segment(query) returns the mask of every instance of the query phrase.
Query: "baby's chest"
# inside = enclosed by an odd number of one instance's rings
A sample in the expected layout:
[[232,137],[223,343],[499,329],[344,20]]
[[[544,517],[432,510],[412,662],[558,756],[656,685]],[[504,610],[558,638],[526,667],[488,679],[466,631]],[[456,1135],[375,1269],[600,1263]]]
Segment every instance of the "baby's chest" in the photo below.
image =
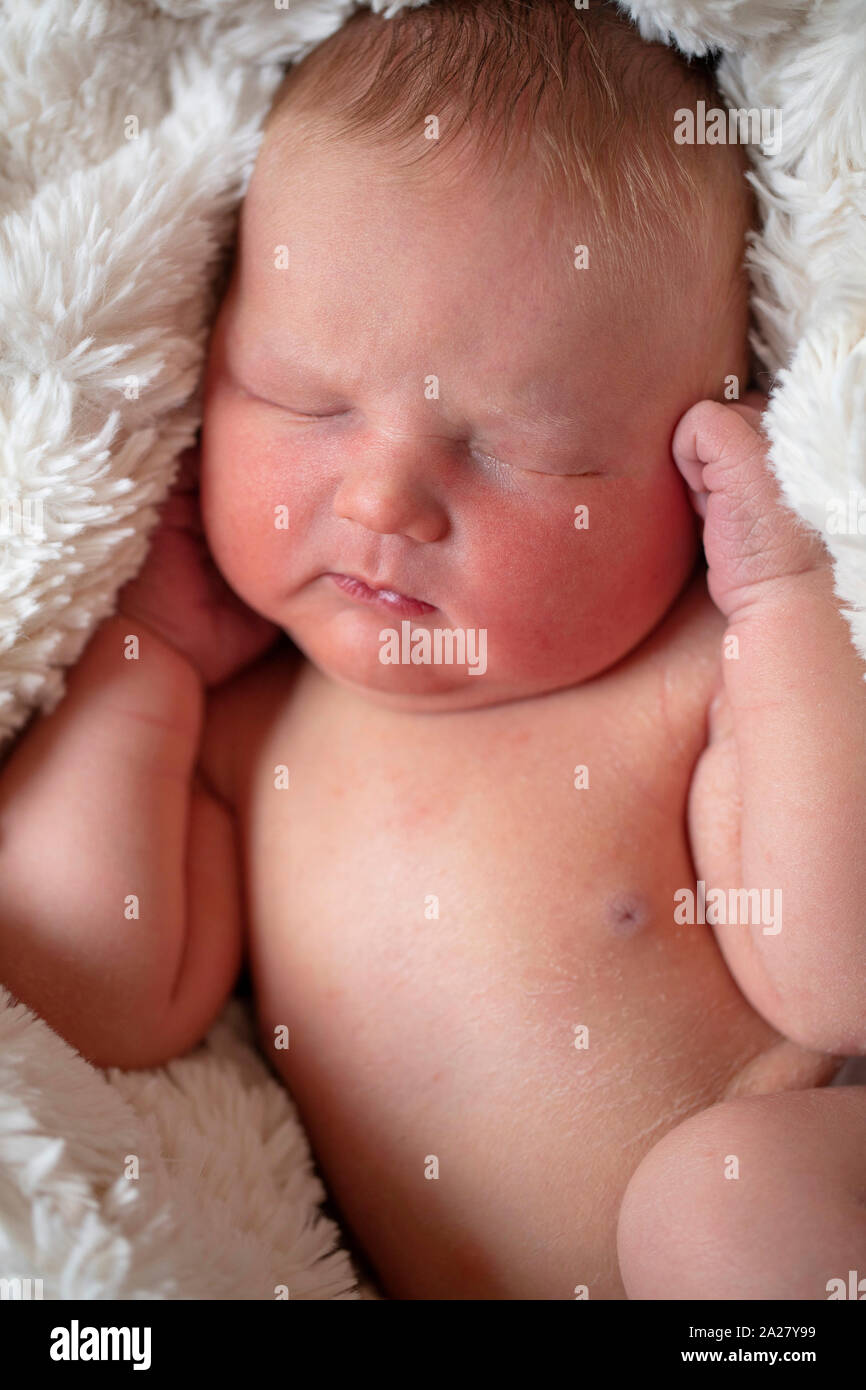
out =
[[637,983],[646,955],[671,950],[680,930],[673,921],[674,893],[693,878],[684,824],[690,776],[703,739],[705,705],[692,690],[681,698],[657,667],[588,692],[587,688],[486,710],[419,718],[370,707],[311,672],[260,743],[248,780],[241,825],[250,902],[249,921],[254,960],[268,961],[265,980],[309,969],[320,983],[347,972],[376,997],[420,978],[460,989],[470,976],[508,988],[564,988],[569,980],[591,977],[612,955],[620,988],[623,960],[632,960]]
[[[564,1209],[577,1214],[583,1255],[609,1297],[621,1296],[613,1240],[619,1198],[636,1163],[672,1122],[717,1101],[735,1076],[776,1039],[735,986],[708,928],[677,925],[673,895],[694,880],[684,815],[692,770],[704,742],[706,705],[717,674],[713,665],[691,657],[681,680],[669,662],[651,662],[586,689],[458,717],[409,719],[366,706],[309,670],[276,713],[258,710],[255,756],[248,759],[238,812],[248,898],[249,953],[262,1043],[291,1088],[331,1187],[373,1257],[393,1273],[422,1240],[448,1275],[443,1285],[403,1270],[404,1285],[430,1297],[455,1288],[454,1270],[467,1251],[485,1253],[491,1297],[516,1296],[514,1270],[529,1278],[523,1228],[532,1230],[538,1288],[569,1287],[570,1260],[552,1270],[548,1251],[559,1248]],[[431,1185],[423,1180],[430,1154],[450,1177],[430,1227]]]

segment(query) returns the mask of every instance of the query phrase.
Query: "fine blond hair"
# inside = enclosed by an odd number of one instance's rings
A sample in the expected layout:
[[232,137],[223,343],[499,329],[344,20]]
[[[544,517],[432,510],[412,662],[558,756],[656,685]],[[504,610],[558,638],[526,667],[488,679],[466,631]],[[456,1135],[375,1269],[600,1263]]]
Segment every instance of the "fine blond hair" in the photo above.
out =
[[[659,273],[658,246],[678,243],[680,271],[694,275],[711,266],[725,300],[741,270],[745,235],[755,216],[742,150],[732,145],[679,145],[674,138],[676,112],[705,101],[707,109],[724,106],[708,60],[690,60],[665,44],[647,42],[615,5],[596,0],[585,10],[566,0],[434,0],[415,7],[404,7],[388,20],[363,7],[287,72],[265,123],[266,138],[283,128],[310,134],[326,142],[352,141],[389,152],[398,167],[423,178],[447,172],[450,153],[462,172],[483,165],[493,176],[515,174],[538,193],[537,206],[549,224],[550,210],[575,239],[592,240],[611,270],[645,276]],[[437,139],[429,139],[430,116],[438,121]]]

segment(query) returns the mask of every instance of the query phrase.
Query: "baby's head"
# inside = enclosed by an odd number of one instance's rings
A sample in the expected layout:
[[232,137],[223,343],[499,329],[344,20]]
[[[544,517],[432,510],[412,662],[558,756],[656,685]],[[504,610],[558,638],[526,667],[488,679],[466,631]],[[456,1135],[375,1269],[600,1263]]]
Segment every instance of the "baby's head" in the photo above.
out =
[[398,708],[455,709],[532,696],[590,679],[634,649],[670,608],[694,569],[699,542],[695,521],[669,448],[678,417],[701,398],[723,399],[727,377],[748,384],[748,288],[742,265],[752,203],[738,146],[676,143],[676,110],[722,104],[706,69],[645,40],[609,6],[582,11],[563,0],[435,0],[386,20],[364,8],[289,72],[272,110],[242,212],[235,264],[211,337],[204,403],[201,501],[208,538],[219,568],[248,605],[280,626],[324,672]]

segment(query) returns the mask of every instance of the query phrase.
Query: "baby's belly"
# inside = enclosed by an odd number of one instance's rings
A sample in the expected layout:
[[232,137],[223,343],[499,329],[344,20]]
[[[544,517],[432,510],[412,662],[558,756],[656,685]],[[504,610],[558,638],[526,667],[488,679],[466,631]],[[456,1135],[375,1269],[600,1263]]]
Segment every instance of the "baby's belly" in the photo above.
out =
[[[826,1064],[784,1043],[751,1009],[732,980],[708,928],[673,923],[674,892],[695,882],[683,826],[693,748],[647,747],[645,728],[631,767],[622,740],[615,755],[595,724],[607,760],[590,748],[590,788],[576,790],[572,771],[588,741],[520,709],[462,740],[470,724],[368,725],[363,746],[342,725],[340,696],[328,719],[320,701],[306,728],[303,708],[270,740],[247,820],[251,963],[263,1041],[298,1103],[330,1190],[391,1295],[414,1298],[574,1298],[581,1287],[593,1298],[623,1298],[616,1257],[616,1220],[624,1188],[640,1159],[669,1128],[736,1088],[767,1089],[828,1079]],[[273,766],[290,765],[290,790],[274,791]],[[273,1045],[281,1024],[289,1029],[287,1050]]]
[[289,1049],[271,1053],[301,1108],[320,1162],[336,1198],[393,1295],[426,1298],[571,1298],[582,1284],[593,1298],[622,1297],[615,1252],[616,1216],[625,1185],[641,1157],[672,1125],[721,1098],[741,1070],[775,1040],[738,993],[705,935],[677,939],[661,925],[669,906],[648,898],[641,937],[612,931],[606,906],[625,881],[632,891],[641,884],[634,861],[619,876],[575,885],[574,899],[554,909],[542,890],[532,920],[503,892],[499,900],[450,902],[439,918],[425,916],[422,875],[413,906],[382,884],[379,898],[349,897],[337,915],[315,898],[284,905],[284,932],[257,936],[254,969],[263,1039],[272,1046],[278,1025],[289,1027]]

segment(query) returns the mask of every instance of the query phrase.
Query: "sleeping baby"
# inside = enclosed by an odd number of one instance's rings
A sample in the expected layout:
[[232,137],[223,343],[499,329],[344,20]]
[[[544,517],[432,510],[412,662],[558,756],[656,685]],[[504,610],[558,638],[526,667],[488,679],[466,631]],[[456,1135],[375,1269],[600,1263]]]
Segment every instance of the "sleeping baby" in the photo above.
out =
[[746,240],[754,215],[742,147],[676,139],[683,113],[720,105],[710,67],[645,40],[609,5],[580,9],[563,0],[438,0],[387,19],[363,9],[289,71],[270,112],[208,348],[200,446],[186,454],[144,567],[88,644],[59,707],[27,730],[2,773],[2,979],[97,1066],[153,1067],[195,1046],[226,1002],[246,959],[263,1049],[295,1098],[338,1211],[391,1297],[416,1299],[827,1298],[828,1281],[865,1265],[866,1109],[859,1087],[828,1087],[844,1056],[866,1052],[862,830],[866,816],[866,690],[822,544],[780,503],[750,375]]

